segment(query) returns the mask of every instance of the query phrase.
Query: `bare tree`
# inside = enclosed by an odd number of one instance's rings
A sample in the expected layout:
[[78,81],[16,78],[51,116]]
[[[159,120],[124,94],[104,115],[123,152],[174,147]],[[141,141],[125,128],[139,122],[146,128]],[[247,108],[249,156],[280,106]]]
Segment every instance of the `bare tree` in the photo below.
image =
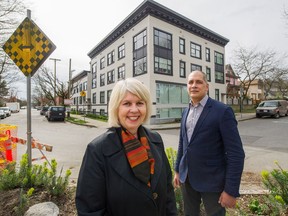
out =
[[282,98],[285,98],[285,96],[288,100],[288,78],[287,73],[283,78],[279,78],[277,81],[277,87],[280,92],[281,92],[282,96]]
[[283,15],[285,21],[288,28],[288,9],[284,8]]
[[233,66],[234,70],[239,77],[243,91],[243,98],[247,97],[248,91],[251,85],[254,80],[262,78],[266,74],[267,74],[275,69],[279,61],[276,58],[276,52],[269,50],[263,51],[259,51],[256,47],[249,49],[242,47],[237,48],[239,49],[234,50],[235,55],[234,56],[234,62]]
[[270,71],[267,71],[267,72],[260,76],[263,82],[264,92],[264,98],[267,99],[267,97],[271,92],[272,94],[271,90],[273,89],[273,87],[277,86],[277,83],[284,78],[285,75],[287,75],[288,71],[287,69],[275,68]]
[[[20,23],[20,19],[23,18],[26,9],[24,4],[22,0],[0,0],[0,46],[2,47],[5,42],[8,38],[13,32]],[[0,86],[6,85],[7,90],[10,83],[16,82],[24,78],[19,72],[15,65],[10,58],[6,55],[2,49],[0,49]],[[1,96],[7,96],[9,92],[4,91],[0,93]]]
[[[34,90],[34,102],[35,100],[35,96],[39,98],[35,101],[39,101],[41,105],[46,104],[56,105],[57,103],[56,97],[60,98],[62,104],[64,101],[64,99],[68,97],[68,88],[67,84],[66,84],[53,75],[53,72],[48,69],[47,67],[43,66],[41,67],[40,67],[38,72],[32,78],[34,85],[35,85]],[[56,82],[56,87],[55,85]]]

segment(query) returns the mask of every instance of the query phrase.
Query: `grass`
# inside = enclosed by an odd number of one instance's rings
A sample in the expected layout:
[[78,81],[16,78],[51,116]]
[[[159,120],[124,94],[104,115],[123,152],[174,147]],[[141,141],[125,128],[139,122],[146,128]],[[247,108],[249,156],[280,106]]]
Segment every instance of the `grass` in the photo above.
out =
[[87,123],[87,121],[77,118],[72,117],[68,117],[67,116],[66,121],[76,124],[83,125]]

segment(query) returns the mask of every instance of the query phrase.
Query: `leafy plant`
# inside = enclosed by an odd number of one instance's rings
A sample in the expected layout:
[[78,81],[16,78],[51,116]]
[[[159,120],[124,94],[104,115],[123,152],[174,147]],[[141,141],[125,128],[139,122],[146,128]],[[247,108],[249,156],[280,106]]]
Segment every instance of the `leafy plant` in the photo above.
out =
[[264,211],[263,207],[262,206],[257,199],[253,199],[249,204],[249,208],[253,214],[262,215]]
[[[171,168],[172,174],[172,178],[174,178],[175,173],[174,169],[177,156],[177,151],[172,148],[168,148],[165,150]],[[184,211],[183,202],[182,194],[180,188],[175,188],[175,192],[176,204],[178,211],[178,212],[180,215],[183,214]]]
[[16,206],[15,209],[14,209],[17,214],[17,215],[21,216],[19,215],[24,215],[25,210],[29,204],[29,199],[32,195],[34,191],[34,188],[30,188],[25,195],[23,192],[23,190],[21,187],[20,196],[19,206]]
[[44,162],[43,165],[36,165],[28,166],[28,155],[24,154],[21,160],[19,169],[16,168],[15,162],[7,164],[6,168],[0,171],[0,190],[7,190],[17,188],[22,188],[27,189],[32,187],[37,188],[43,188],[47,190],[50,194],[56,196],[60,196],[64,194],[68,186],[69,180],[71,174],[71,170],[67,170],[64,177],[61,176],[62,172],[62,168],[59,176],[57,176],[57,163],[55,159],[51,160],[51,168],[47,168],[47,162]]
[[274,213],[288,212],[288,172],[281,167],[277,161],[275,161],[276,166],[277,165],[278,169],[274,169],[270,172],[266,171],[261,171],[262,181],[263,183],[270,193],[269,198],[269,202],[272,203],[271,208],[272,209]]
[[263,182],[266,187],[276,199],[276,195],[278,200],[282,203],[288,205],[288,173],[287,171],[282,169],[282,168],[276,160],[275,164],[277,165],[278,169],[273,169],[270,173],[267,171],[262,171],[262,174],[261,172]]

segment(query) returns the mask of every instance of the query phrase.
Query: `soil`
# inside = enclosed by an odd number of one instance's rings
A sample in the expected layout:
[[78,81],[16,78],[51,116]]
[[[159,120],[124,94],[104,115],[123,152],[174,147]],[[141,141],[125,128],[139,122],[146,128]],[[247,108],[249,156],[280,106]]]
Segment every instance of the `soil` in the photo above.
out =
[[[249,209],[249,205],[252,200],[255,199],[259,200],[260,203],[264,202],[264,200],[267,195],[262,185],[260,175],[250,172],[244,172],[242,177],[241,186],[243,193],[248,191],[248,194],[243,194],[238,200],[238,205],[243,212],[250,212],[249,215],[253,215]],[[54,202],[59,208],[60,212],[59,216],[77,216],[76,210],[74,198],[75,198],[75,182],[71,182],[71,186],[69,187],[69,191],[64,195],[58,198],[49,196],[47,192],[42,190],[38,190],[34,191],[33,195],[29,200],[29,206],[31,206],[38,203],[50,201]],[[0,192],[0,216],[8,215],[12,216],[17,215],[14,208],[19,204],[19,199],[20,189],[13,189],[15,190],[4,191]],[[236,215],[240,215],[240,213],[234,209],[228,209],[229,216]],[[255,187],[259,193],[260,191],[261,194],[257,193],[255,194],[249,194],[249,190],[255,193]],[[29,208],[27,207],[24,212]]]

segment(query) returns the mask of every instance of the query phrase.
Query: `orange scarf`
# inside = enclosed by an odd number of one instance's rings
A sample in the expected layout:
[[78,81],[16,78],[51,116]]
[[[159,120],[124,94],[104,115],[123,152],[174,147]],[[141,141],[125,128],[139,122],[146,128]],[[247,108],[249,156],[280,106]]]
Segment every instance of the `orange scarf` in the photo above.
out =
[[127,130],[126,129],[122,127],[121,136],[122,136],[122,140],[126,155],[133,172],[138,179],[146,184],[150,187],[151,176],[154,174],[154,167],[155,161],[152,155],[147,137],[144,130],[142,126],[140,126],[138,130],[138,133],[139,139],[138,139]]

